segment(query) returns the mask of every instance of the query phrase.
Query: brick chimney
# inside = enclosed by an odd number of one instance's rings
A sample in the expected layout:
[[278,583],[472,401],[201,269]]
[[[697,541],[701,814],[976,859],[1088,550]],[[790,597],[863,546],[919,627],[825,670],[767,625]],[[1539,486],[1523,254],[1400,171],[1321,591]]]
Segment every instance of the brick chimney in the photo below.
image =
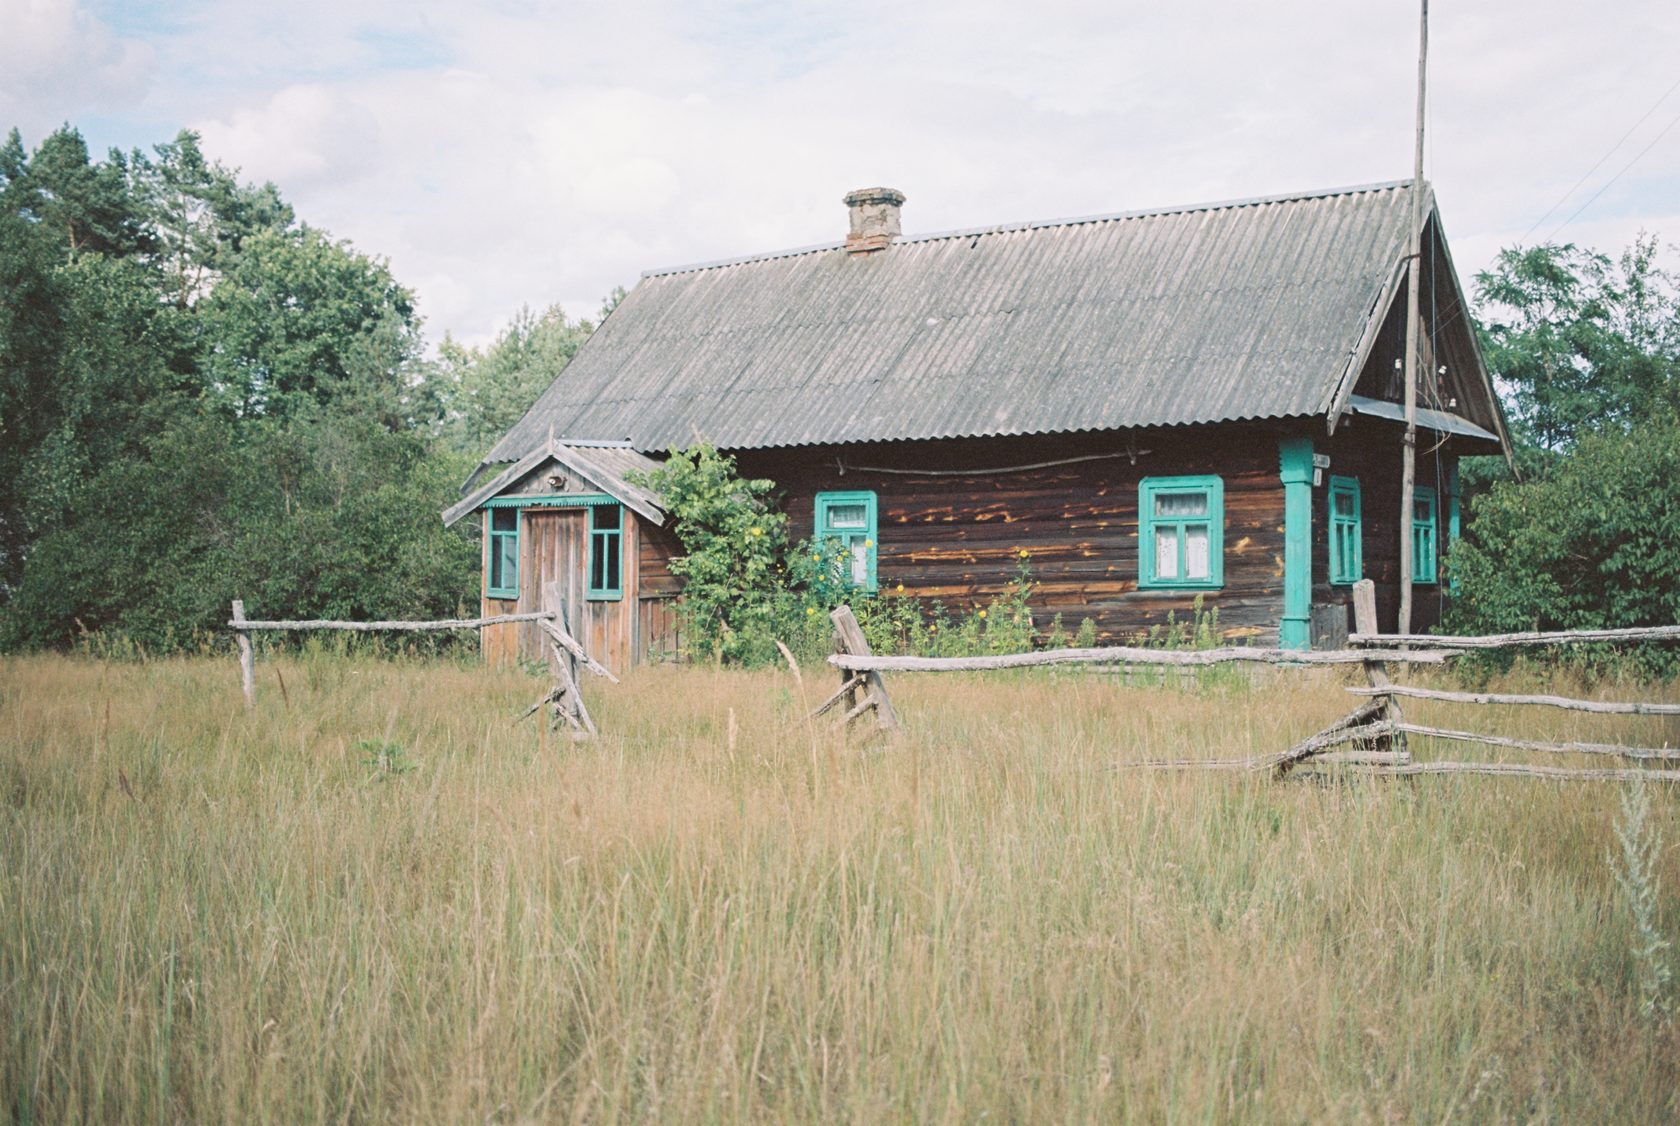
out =
[[877,187],[854,190],[843,198],[849,210],[850,229],[844,247],[849,253],[858,254],[884,249],[901,233],[900,210],[906,198],[901,192],[890,188]]

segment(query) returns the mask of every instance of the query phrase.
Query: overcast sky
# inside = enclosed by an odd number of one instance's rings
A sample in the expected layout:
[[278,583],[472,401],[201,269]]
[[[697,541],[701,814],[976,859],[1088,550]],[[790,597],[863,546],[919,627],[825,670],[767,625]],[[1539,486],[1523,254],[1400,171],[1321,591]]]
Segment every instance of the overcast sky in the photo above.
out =
[[[186,125],[201,132],[207,152],[252,180],[273,180],[305,220],[390,261],[397,277],[417,292],[430,336],[485,342],[521,304],[592,316],[605,293],[653,268],[838,240],[845,233],[844,192],[881,184],[905,191],[909,234],[1400,179],[1411,175],[1418,7],[1404,0],[1274,0],[1270,3],[974,2],[623,0],[432,3],[428,0],[0,0],[0,128],[16,124],[30,148],[62,121],[77,125],[94,149],[151,147]],[[1555,237],[1618,252],[1641,229],[1680,242],[1680,4],[1667,0],[1591,4],[1554,0],[1437,1],[1432,11],[1427,165],[1465,281],[1504,246]]]

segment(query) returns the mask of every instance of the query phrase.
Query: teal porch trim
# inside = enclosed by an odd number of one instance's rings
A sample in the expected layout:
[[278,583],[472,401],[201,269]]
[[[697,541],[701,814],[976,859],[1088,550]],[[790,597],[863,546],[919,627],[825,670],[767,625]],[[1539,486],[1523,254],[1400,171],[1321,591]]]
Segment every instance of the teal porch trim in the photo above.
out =
[[1309,625],[1312,578],[1312,520],[1313,440],[1308,437],[1288,437],[1279,439],[1280,477],[1284,486],[1285,542],[1284,565],[1284,610],[1279,630],[1279,647],[1287,649],[1307,649],[1310,643]]
[[1447,513],[1447,538],[1446,545],[1448,564],[1448,591],[1456,594],[1458,585],[1450,564],[1452,548],[1460,538],[1461,530],[1461,488],[1457,458],[1450,458],[1443,466]]
[[620,500],[605,493],[581,493],[577,494],[514,495],[503,495],[485,501],[482,507],[489,509],[539,507],[589,507],[621,504]]

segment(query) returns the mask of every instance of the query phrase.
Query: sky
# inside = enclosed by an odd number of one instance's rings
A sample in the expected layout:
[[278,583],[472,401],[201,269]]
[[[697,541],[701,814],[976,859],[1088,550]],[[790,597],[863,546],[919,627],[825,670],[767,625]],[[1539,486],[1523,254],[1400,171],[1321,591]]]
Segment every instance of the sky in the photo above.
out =
[[[1417,4],[1360,0],[1276,0],[1268,3],[995,2],[640,0],[576,3],[397,0],[0,0],[0,129],[16,125],[30,149],[60,123],[74,124],[95,150],[149,148],[191,127],[209,154],[252,182],[273,181],[303,219],[383,259],[417,295],[429,338],[485,344],[521,306],[593,316],[606,293],[652,269],[841,240],[847,190],[880,184],[904,191],[906,234],[1205,202],[1401,179],[1412,175],[1418,35]],[[1504,247],[1555,239],[1618,253],[1642,231],[1680,243],[1680,4],[1664,0],[1593,5],[1557,0],[1437,1],[1431,12],[1426,159],[1456,263],[1466,282]]]

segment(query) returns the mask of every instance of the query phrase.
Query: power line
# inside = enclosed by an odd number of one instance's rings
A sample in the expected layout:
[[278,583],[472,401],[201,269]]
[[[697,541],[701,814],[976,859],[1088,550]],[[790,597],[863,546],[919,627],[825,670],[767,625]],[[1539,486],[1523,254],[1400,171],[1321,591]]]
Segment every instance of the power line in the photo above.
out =
[[1680,124],[1680,115],[1676,115],[1660,132],[1607,182],[1551,233],[1545,241],[1550,243],[1562,229],[1566,227],[1597,199],[1674,128],[1676,124]]
[[[1621,138],[1612,145],[1605,151],[1603,156],[1599,156],[1598,161],[1581,175],[1581,176],[1567,192],[1562,193],[1561,197],[1557,197],[1557,202],[1546,208],[1546,212],[1534,221],[1534,225],[1522,233],[1522,239],[1517,239],[1517,242],[1527,242],[1529,236],[1541,228],[1541,226],[1547,219],[1552,217],[1552,212],[1556,212],[1557,208],[1562,207],[1565,200],[1581,190],[1581,186],[1593,177],[1593,173],[1604,167],[1604,162],[1616,154],[1616,150],[1627,143],[1626,142],[1640,126],[1650,119],[1651,114],[1656,113],[1656,109],[1668,100],[1668,96],[1680,88],[1680,81],[1675,81],[1675,83],[1663,92],[1662,96],[1651,103],[1650,109],[1646,109],[1645,113],[1640,114],[1640,119],[1631,125],[1625,133],[1621,134]],[[1558,230],[1564,229],[1574,217],[1572,214],[1571,217],[1567,218]],[[1663,133],[1667,133],[1668,129],[1663,129]],[[1599,188],[1599,192],[1603,192],[1603,188]],[[1581,207],[1586,207],[1586,202]],[[1641,157],[1646,153],[1640,153]],[[1638,156],[1635,156],[1635,160],[1638,160]],[[1594,201],[1597,198],[1594,194]],[[1672,123],[1669,128],[1673,128]],[[1609,187],[1609,185],[1604,185],[1604,187]],[[1590,204],[1593,200],[1588,200]],[[1577,216],[1580,213],[1578,209]]]

